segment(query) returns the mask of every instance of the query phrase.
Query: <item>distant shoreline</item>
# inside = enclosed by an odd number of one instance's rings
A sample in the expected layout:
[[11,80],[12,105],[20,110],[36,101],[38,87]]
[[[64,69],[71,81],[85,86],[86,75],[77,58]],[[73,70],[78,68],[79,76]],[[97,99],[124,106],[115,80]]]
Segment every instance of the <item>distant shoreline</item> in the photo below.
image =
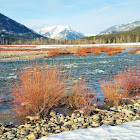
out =
[[[47,53],[49,52],[47,51],[42,51],[42,49],[49,49],[64,48],[64,49],[68,47],[70,48],[73,47],[98,47],[102,46],[117,47],[140,47],[140,43],[118,43],[116,44],[84,44],[68,45],[33,45],[35,46],[31,45],[0,45],[0,49],[4,49],[1,51],[0,52],[0,61],[8,61],[25,60],[30,60],[42,58],[48,57]],[[12,52],[12,48],[13,49],[19,49],[18,51],[14,51],[14,50]],[[25,50],[24,51],[20,51],[20,49],[24,49],[25,49]],[[140,51],[138,51],[137,54],[140,54]],[[10,51],[7,51],[7,49],[10,49]],[[27,49],[29,49],[30,50],[26,50]],[[34,50],[35,49],[37,50]]]

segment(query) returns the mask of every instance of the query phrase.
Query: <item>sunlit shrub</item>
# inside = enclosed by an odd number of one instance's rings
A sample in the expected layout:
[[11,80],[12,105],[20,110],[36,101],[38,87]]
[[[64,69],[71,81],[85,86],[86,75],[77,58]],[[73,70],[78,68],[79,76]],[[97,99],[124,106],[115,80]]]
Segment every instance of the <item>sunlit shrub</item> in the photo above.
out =
[[12,91],[13,101],[12,99],[13,106],[14,104],[13,111],[15,112],[19,115],[21,116],[32,115],[37,115],[41,117],[43,117],[47,115],[52,108],[56,105],[58,105],[59,102],[62,98],[66,92],[65,84],[66,80],[65,75],[62,76],[60,69],[51,65],[48,65],[50,66],[44,64],[43,67],[39,67],[39,65],[38,64],[34,65],[36,64],[29,66],[26,69],[22,68],[18,75],[19,80],[16,82],[11,91]]
[[85,80],[84,79],[82,80],[82,79],[77,82],[78,83],[73,83],[71,87],[70,88],[69,92],[67,93],[67,97],[65,101],[69,108],[74,109],[80,109],[87,113],[89,113],[91,111],[91,107],[93,103],[93,102],[97,102],[97,97],[93,91],[94,90],[90,90],[87,88],[87,84]]
[[111,81],[104,81],[100,82],[100,84],[101,90],[104,95],[104,99],[106,100],[107,99],[109,104],[110,100],[111,101],[113,105],[119,105],[124,102],[124,98],[126,97],[128,93],[127,90],[123,89],[122,90],[122,85],[121,85],[116,77]]
[[134,53],[138,53],[136,52],[140,51],[140,48],[135,48],[137,49],[133,49],[128,52],[133,54]]
[[106,55],[111,56],[112,56],[117,53],[121,53],[120,52],[114,51],[110,51],[106,53]]
[[2,102],[1,100],[3,96],[3,95],[4,94],[0,95],[0,104],[1,106]]
[[91,53],[94,54],[101,54],[101,50],[99,49],[94,49],[96,50],[92,50]]
[[140,94],[140,71],[139,66],[135,67],[131,67],[131,68],[127,70],[128,69],[124,69],[124,72],[122,73],[120,73],[117,75],[123,88],[126,90],[127,90],[128,94],[128,97],[133,98],[131,97],[139,96]]
[[76,52],[75,53],[76,57],[78,55],[82,56],[86,56],[87,53],[86,48],[77,48]]
[[124,69],[124,72],[120,72],[112,78],[111,77],[111,81],[105,81],[100,82],[100,86],[103,94],[104,94],[105,99],[108,99],[108,101],[112,101],[114,105],[118,105],[122,103],[128,98],[133,98],[140,95],[140,72],[139,67],[135,68],[136,67],[133,67],[129,69],[128,70]]

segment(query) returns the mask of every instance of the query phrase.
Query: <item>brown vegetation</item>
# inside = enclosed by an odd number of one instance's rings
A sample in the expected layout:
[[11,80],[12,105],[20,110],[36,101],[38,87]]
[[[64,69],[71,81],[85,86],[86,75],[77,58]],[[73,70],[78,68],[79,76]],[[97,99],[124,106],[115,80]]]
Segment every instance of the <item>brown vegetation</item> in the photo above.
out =
[[[60,106],[64,104],[69,107],[73,109],[82,109],[86,112],[90,112],[93,100],[94,101],[96,101],[96,96],[91,97],[90,95],[91,91],[89,90],[88,89],[86,85],[86,81],[81,79],[76,83],[74,83],[70,80],[68,80],[66,73],[62,74],[61,70],[56,66],[52,66],[52,64],[48,65],[43,64],[43,67],[39,67],[38,63],[37,65],[33,65],[29,66],[25,69],[21,69],[18,76],[20,78],[16,82],[12,89],[11,88],[13,98],[12,103],[14,105],[13,110],[15,112],[20,116],[35,115],[37,115],[41,117],[45,117],[50,111],[56,107]],[[68,90],[69,88],[70,86],[70,90]]]
[[38,64],[36,65],[28,66],[28,68],[24,69],[22,69],[19,73],[18,78],[19,76],[19,81],[16,82],[14,87],[12,88],[13,98],[12,102],[14,105],[13,111],[17,113],[17,114],[21,116],[32,115],[38,115],[41,117],[43,117],[47,115],[50,110],[51,109],[56,105],[58,104],[60,100],[64,95],[66,91],[65,84],[65,82],[66,80],[64,75],[63,78],[60,71],[61,70],[51,65],[49,65],[49,67],[46,65],[44,65],[41,69]]
[[86,81],[83,79],[84,80],[80,80],[76,83],[74,83],[72,84],[67,96],[66,100],[65,101],[67,105],[68,103],[68,107],[74,109],[78,109],[82,110],[87,113],[89,113],[91,110],[92,103],[97,101],[97,97],[93,91],[94,90],[90,90],[88,89]]
[[137,49],[133,49],[128,52],[133,54],[134,53],[138,53],[136,52],[140,51],[140,48],[135,48]]
[[125,68],[124,72],[121,72],[114,76],[114,78],[111,78],[111,81],[105,81],[100,82],[100,86],[105,98],[105,100],[108,99],[108,101],[112,101],[114,105],[118,105],[122,103],[128,98],[137,97],[135,96],[140,95],[140,72],[139,67],[135,68],[136,67],[133,67],[127,70]]
[[86,53],[99,54],[101,54],[101,52],[106,52],[106,55],[112,55],[116,53],[120,53],[122,50],[126,50],[120,47],[114,47],[102,46],[100,47],[82,47],[77,49],[75,53],[75,55],[87,56],[86,55]]
[[126,70],[125,68],[123,73],[119,73],[118,76],[118,77],[123,88],[124,89],[127,91],[128,95],[129,98],[136,97],[134,96],[139,96],[140,94],[140,71],[139,66],[135,67],[131,67],[130,69]]

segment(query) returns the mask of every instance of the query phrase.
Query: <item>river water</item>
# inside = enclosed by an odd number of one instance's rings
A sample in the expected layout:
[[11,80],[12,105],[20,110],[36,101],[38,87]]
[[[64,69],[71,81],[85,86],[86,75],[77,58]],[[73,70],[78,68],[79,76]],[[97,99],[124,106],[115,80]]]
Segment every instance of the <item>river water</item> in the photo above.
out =
[[[0,61],[0,94],[4,93],[4,97],[1,99],[4,101],[0,107],[0,112],[10,112],[9,109],[10,109],[10,105],[8,105],[10,97],[8,96],[11,96],[7,93],[10,92],[10,88],[18,77],[17,78],[17,73],[18,69],[19,69],[24,66],[24,67],[28,66],[28,63],[32,63],[38,61],[39,64],[42,64],[44,62],[51,63],[52,61],[55,63],[60,64],[60,67],[64,68],[66,70],[70,71],[74,76],[73,80],[75,80],[80,77],[86,77],[86,79],[89,83],[89,85],[87,86],[94,88],[97,93],[99,90],[99,81],[100,81],[104,78],[108,78],[116,73],[120,71],[123,71],[124,67],[128,66],[126,67],[136,66],[140,64],[140,55],[134,54],[130,54],[126,51],[122,52],[124,53],[115,54],[114,56],[105,56],[103,52],[101,55],[93,55],[89,54],[88,53],[86,57],[82,57],[71,55],[65,55],[57,56],[50,58],[46,58],[35,60],[30,61],[30,62],[26,60],[22,61],[23,60],[17,61]],[[103,96],[101,93],[98,98],[102,101]]]

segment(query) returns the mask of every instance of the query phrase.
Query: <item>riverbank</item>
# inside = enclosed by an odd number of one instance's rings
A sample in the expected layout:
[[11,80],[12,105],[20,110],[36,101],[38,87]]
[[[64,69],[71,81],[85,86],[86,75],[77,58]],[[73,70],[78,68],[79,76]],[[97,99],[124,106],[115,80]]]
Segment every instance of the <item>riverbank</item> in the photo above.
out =
[[8,124],[0,124],[0,138],[3,139],[20,139],[29,140],[40,139],[40,138],[52,135],[66,131],[78,129],[90,128],[94,128],[102,126],[110,125],[113,126],[118,125],[134,120],[140,120],[140,97],[136,97],[136,98],[130,101],[129,101],[122,105],[117,107],[117,106],[109,108],[102,108],[101,106],[91,112],[90,115],[85,114],[81,111],[79,111],[75,112],[70,115],[64,114],[60,114],[54,111],[52,111],[48,117],[41,120],[40,121],[38,117],[26,117],[27,122],[21,125],[16,125],[12,123]]
[[[140,43],[126,43],[122,44],[90,44],[84,45],[86,44],[80,45],[82,44],[72,45],[38,45],[34,46],[26,45],[28,46],[22,45],[14,45],[5,46],[1,45],[0,48],[0,61],[5,61],[22,60],[30,60],[42,58],[49,57],[48,52],[53,51],[55,50],[53,49],[65,49],[64,54],[66,50],[67,51],[66,54],[73,53],[71,54],[75,53],[74,50],[78,48],[95,47],[117,47],[115,48],[119,47],[123,48],[132,47],[130,48],[136,47],[140,47]],[[111,56],[113,54],[115,54],[111,52]],[[136,53],[139,54],[139,52]],[[99,51],[98,53],[100,53]],[[96,52],[97,54],[97,51]]]
[[48,55],[47,56],[48,51],[40,51],[42,50],[34,51],[28,51],[24,50],[26,51],[0,51],[0,61],[6,61],[21,60],[29,60],[41,58],[47,57]]

